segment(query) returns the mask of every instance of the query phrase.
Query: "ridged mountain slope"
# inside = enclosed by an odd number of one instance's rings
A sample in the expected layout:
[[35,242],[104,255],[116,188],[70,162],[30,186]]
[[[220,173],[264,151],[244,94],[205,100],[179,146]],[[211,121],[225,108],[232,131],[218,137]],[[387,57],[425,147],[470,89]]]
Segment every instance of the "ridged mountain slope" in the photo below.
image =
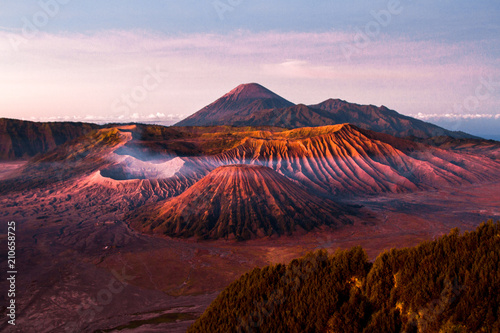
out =
[[183,237],[195,236],[206,239],[228,238],[248,239],[260,236],[265,236],[289,234],[299,230],[309,230],[322,225],[339,225],[351,222],[344,216],[351,211],[329,199],[318,197],[267,167],[243,165],[233,165],[218,168],[210,173],[179,196],[141,209],[130,217],[132,225],[141,231]]
[[331,194],[351,193],[352,194],[390,192],[407,192],[422,189],[479,182],[496,179],[500,176],[498,171],[499,163],[491,159],[469,154],[459,154],[387,135],[364,130],[352,125],[341,125],[310,128],[303,128],[274,134],[272,138],[248,138],[237,147],[215,156],[190,159],[203,173],[221,165],[240,164],[253,164],[267,166],[291,179],[296,180],[308,187]]

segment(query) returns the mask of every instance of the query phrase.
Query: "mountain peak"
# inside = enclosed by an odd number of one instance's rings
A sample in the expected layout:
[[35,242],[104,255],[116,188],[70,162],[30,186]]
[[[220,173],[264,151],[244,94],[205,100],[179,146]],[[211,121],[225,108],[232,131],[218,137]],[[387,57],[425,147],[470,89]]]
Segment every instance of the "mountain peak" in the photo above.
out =
[[335,110],[347,105],[351,104],[353,104],[341,99],[335,99],[331,98],[326,100],[321,103],[315,105],[311,105],[311,107],[318,109],[322,109],[322,110],[326,109],[330,111]]
[[257,83],[249,83],[247,84],[242,84],[238,86],[223,96],[222,98],[227,98],[246,99],[252,98],[257,99],[264,98],[262,99],[271,98],[275,98],[280,97],[268,89]]
[[238,116],[250,116],[258,111],[269,109],[285,108],[295,105],[285,99],[259,84],[255,83],[249,83],[247,84],[241,84],[214,102],[182,121],[176,124],[176,126],[203,126],[224,125],[233,120]]

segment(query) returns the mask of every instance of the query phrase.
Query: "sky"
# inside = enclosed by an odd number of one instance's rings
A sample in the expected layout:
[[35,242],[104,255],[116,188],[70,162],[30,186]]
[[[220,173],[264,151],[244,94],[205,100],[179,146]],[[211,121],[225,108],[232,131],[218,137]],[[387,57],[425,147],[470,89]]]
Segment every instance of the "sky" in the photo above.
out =
[[0,117],[45,121],[67,120],[96,122],[129,121],[173,122],[190,115],[242,83],[257,82],[295,103],[316,104],[330,98],[340,98],[354,103],[384,105],[401,113],[445,125],[452,130],[465,130],[475,134],[498,134],[500,125],[500,5],[498,1],[432,0],[341,1],[263,0],[149,0],[145,1],[115,0],[104,1],[48,0],[0,0]]

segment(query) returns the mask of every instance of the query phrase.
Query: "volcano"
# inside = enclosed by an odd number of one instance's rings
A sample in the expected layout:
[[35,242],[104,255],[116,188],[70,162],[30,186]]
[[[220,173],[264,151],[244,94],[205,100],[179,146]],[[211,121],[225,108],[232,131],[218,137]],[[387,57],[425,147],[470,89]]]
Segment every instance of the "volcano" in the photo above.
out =
[[230,124],[235,116],[240,117],[247,117],[260,110],[291,107],[295,105],[264,87],[256,83],[240,85],[222,97],[191,116],[176,124],[176,126],[203,126],[226,125]]
[[180,237],[190,237],[194,236],[206,239],[235,238],[242,240],[265,236],[289,234],[299,230],[309,231],[322,225],[335,226],[351,223],[347,215],[352,214],[351,210],[329,199],[316,196],[297,184],[267,167],[251,165],[232,165],[217,168],[179,196],[144,208],[133,213],[130,219],[132,226],[141,231]]
[[281,127],[289,129],[332,125],[349,123],[361,128],[400,137],[406,137],[424,139],[440,136],[445,136],[460,139],[472,139],[477,138],[466,133],[450,131],[435,125],[410,117],[401,114],[384,106],[361,105],[338,99],[330,99],[315,105],[294,104],[256,83],[239,86],[213,103],[182,121],[175,126],[210,126],[217,125],[246,126],[270,126]]
[[[421,143],[367,130],[348,124],[294,129],[240,127],[182,127],[168,128],[138,125],[112,127],[95,131],[30,160],[13,177],[0,182],[0,192],[23,191],[58,183],[62,181],[91,183],[102,178],[112,183],[111,189],[120,188],[120,196],[127,199],[131,206],[136,207],[148,200],[162,200],[172,196],[179,195],[218,167],[237,164],[260,165],[272,168],[275,172],[308,189],[329,196],[352,196],[387,192],[403,193],[435,188],[493,181],[500,176],[497,158],[499,148],[494,145],[483,145],[479,154],[474,154],[465,148],[441,149]],[[98,181],[91,186],[101,187],[104,182]]]

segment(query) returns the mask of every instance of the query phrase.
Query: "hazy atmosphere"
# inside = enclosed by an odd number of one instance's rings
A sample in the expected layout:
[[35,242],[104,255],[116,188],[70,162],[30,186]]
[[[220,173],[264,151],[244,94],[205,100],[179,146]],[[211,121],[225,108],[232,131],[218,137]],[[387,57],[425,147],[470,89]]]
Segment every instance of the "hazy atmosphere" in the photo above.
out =
[[305,1],[149,1],[145,2],[125,1],[51,1],[1,2],[0,25],[0,116],[30,120],[76,120],[92,122],[127,121],[149,121],[169,124],[190,115],[241,83],[258,82],[295,103],[315,104],[330,98],[340,98],[354,103],[384,105],[401,113],[437,123],[453,130],[462,130],[481,135],[494,135],[500,123],[500,27],[498,21],[500,7],[496,1],[355,1],[348,4],[338,1],[320,1],[313,4]]

